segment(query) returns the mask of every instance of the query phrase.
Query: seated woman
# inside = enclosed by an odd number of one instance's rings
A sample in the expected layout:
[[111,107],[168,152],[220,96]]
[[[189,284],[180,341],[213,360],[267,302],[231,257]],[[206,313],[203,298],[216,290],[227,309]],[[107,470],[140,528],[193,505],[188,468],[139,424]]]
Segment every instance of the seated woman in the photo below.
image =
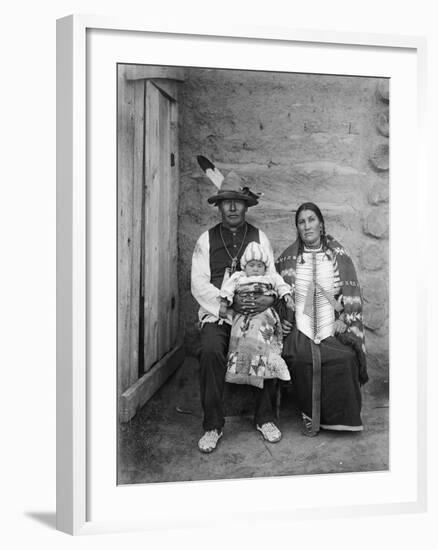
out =
[[362,297],[354,266],[351,259],[344,248],[330,236],[326,235],[324,220],[320,210],[314,203],[304,203],[297,210],[295,220],[298,236],[297,240],[281,254],[276,263],[277,270],[286,282],[292,286],[295,303],[295,319],[293,323],[283,320],[283,330],[288,333],[284,342],[283,356],[290,370],[296,389],[304,426],[303,433],[309,436],[315,436],[320,429],[359,431],[363,429],[361,418],[361,395],[360,386],[368,380],[366,366],[362,312]]

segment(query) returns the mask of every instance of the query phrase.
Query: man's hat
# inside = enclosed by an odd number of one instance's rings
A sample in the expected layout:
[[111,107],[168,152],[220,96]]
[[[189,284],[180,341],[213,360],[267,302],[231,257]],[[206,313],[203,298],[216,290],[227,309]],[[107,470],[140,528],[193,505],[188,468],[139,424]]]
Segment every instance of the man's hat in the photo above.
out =
[[244,180],[237,174],[233,171],[229,172],[225,178],[218,169],[210,160],[203,156],[199,155],[197,161],[207,177],[211,180],[218,190],[215,195],[208,198],[208,203],[216,205],[222,200],[231,199],[238,200],[242,200],[246,202],[248,207],[257,205],[259,197],[263,194],[253,193],[245,184]]

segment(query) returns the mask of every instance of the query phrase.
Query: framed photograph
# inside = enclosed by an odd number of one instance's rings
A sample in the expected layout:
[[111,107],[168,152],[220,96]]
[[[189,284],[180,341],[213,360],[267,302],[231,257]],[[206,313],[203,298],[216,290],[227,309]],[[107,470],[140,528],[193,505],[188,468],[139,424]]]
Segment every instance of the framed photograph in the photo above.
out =
[[[73,534],[189,526],[211,526],[225,509],[230,522],[422,511],[426,506],[426,341],[418,322],[427,289],[420,263],[410,262],[408,257],[425,253],[415,236],[424,231],[426,184],[423,151],[425,44],[422,38],[267,29],[162,28],[103,18],[72,16],[57,21],[57,194],[57,529]],[[242,281],[251,285],[251,302],[239,302]],[[268,295],[268,305],[258,309],[257,293]]]

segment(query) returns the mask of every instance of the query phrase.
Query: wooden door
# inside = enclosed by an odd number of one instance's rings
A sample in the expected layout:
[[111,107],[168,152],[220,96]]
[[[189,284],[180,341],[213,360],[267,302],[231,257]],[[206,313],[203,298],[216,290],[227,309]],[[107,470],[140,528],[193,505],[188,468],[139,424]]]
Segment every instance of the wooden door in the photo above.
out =
[[178,120],[177,81],[181,79],[181,71],[163,68],[120,65],[118,76],[118,379],[119,413],[121,420],[129,420],[140,406],[146,402],[182,361],[183,355],[181,340],[178,336],[177,228],[178,190],[179,183],[178,164]]
[[123,70],[119,68],[118,83],[118,223],[117,229],[118,243],[117,251],[118,261],[118,366],[118,390],[119,395],[139,379],[139,359],[140,281],[141,271],[140,264],[141,250],[142,212],[144,177],[144,128],[145,80],[127,81]]
[[146,81],[145,198],[144,207],[144,244],[142,262],[144,276],[142,280],[142,300],[144,300],[144,339],[142,369],[145,373],[170,350],[176,341],[178,321],[177,262],[177,206],[178,202],[177,151],[177,108],[174,98],[169,95],[171,90],[168,85],[164,91],[163,86],[152,81]]

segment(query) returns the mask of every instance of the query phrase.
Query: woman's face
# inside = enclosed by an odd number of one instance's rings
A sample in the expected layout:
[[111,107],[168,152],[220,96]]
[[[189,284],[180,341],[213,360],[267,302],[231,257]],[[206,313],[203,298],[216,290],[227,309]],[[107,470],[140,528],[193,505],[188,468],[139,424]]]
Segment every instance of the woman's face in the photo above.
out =
[[303,242],[307,245],[317,245],[320,243],[323,225],[320,221],[316,213],[311,210],[304,210],[299,213],[297,224],[297,228],[300,236]]

